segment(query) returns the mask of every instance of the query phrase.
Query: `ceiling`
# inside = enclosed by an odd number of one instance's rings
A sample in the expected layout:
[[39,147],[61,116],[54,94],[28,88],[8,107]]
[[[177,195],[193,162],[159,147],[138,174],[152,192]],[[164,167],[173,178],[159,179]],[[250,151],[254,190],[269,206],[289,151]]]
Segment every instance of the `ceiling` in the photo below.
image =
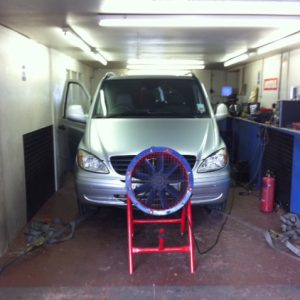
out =
[[[90,45],[94,47],[106,57],[109,62],[106,68],[126,68],[126,61],[130,58],[191,59],[204,60],[206,67],[222,67],[225,60],[255,47],[262,39],[270,37],[280,31],[292,30],[293,31],[300,31],[300,1],[229,1],[205,1],[216,5],[211,7],[204,6],[204,2],[200,0],[181,0],[181,6],[178,5],[179,0],[118,0],[30,0],[0,0],[0,23],[42,44],[55,49],[80,60],[96,68],[104,67],[98,62],[92,60],[80,49],[69,44],[62,32],[62,28],[70,27]],[[111,14],[124,16],[133,14],[137,16],[162,13],[169,15],[187,14],[194,17],[204,13],[206,17],[215,17],[215,24],[209,27],[175,28],[148,27],[118,28],[101,27],[97,24],[103,16],[107,17]],[[223,13],[228,17],[232,17],[231,13],[237,18],[235,24],[226,27],[221,19]],[[283,18],[274,25],[269,26],[268,21],[272,18]],[[296,21],[298,25],[287,28],[286,21]],[[292,11],[288,11],[282,8],[287,7],[287,2],[293,5]],[[267,4],[271,11],[259,9],[262,4]],[[245,25],[244,20],[250,19],[254,27]],[[257,14],[265,20],[264,24],[259,24]],[[240,6],[234,6],[234,4],[238,2]],[[227,5],[219,5],[222,2]]]

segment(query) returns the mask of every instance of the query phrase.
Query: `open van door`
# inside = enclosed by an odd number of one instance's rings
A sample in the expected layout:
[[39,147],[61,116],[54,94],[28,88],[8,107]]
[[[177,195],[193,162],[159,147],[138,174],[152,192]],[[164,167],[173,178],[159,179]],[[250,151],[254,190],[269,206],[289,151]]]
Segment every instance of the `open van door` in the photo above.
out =
[[62,161],[61,162],[61,168],[64,170],[73,170],[76,153],[78,145],[83,135],[85,129],[87,117],[88,115],[91,103],[91,98],[90,94],[87,90],[84,85],[77,81],[72,80],[68,80],[65,84],[63,95],[61,112],[58,129],[59,129],[59,133],[60,153]]

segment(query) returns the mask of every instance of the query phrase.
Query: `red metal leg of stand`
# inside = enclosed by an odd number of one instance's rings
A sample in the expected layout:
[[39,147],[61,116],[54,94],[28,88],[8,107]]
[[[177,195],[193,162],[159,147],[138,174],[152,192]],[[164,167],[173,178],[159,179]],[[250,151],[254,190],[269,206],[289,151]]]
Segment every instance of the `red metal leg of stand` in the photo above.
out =
[[[192,227],[192,213],[191,200],[188,201],[187,205],[183,208],[181,218],[179,219],[171,219],[149,220],[134,220],[132,203],[130,198],[128,196],[127,203],[127,218],[128,240],[128,249],[129,267],[129,271],[130,275],[133,274],[134,268],[134,254],[141,253],[152,253],[175,252],[189,252],[190,258],[190,265],[191,273],[195,273],[194,243]],[[172,247],[165,247],[164,234],[165,230],[161,227],[159,234],[159,243],[158,248],[149,248],[133,247],[134,224],[155,224],[159,223],[170,224],[180,224],[180,229],[182,234],[184,233],[186,226],[186,221],[188,224],[188,245],[184,246]]]
[[194,249],[194,243],[192,227],[192,215],[191,200],[189,200],[187,205],[187,209],[188,229],[188,238],[190,251],[190,265],[191,273],[195,273],[195,268]]
[[133,218],[132,203],[129,197],[127,199],[127,218],[128,236],[128,249],[129,267],[129,273],[132,274],[133,274],[134,267],[133,256]]
[[160,228],[159,233],[159,245],[158,249],[159,251],[164,249],[165,247],[165,241],[164,237],[165,233],[165,229],[164,228]]
[[180,228],[181,235],[183,235],[185,231],[186,219],[186,207],[185,205],[182,209],[181,219]]

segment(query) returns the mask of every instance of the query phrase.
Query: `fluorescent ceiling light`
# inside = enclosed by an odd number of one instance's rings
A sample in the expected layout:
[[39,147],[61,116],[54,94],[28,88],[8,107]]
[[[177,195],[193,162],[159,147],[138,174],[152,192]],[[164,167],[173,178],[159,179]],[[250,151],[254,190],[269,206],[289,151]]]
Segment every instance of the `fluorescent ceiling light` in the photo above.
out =
[[262,46],[257,49],[257,54],[262,54],[275,50],[293,45],[299,43],[300,43],[300,32],[299,31],[298,33],[288,36],[276,41],[270,43],[266,45]]
[[129,75],[165,75],[182,76],[192,76],[190,70],[128,70],[127,73]]
[[233,52],[229,54],[226,54],[221,61],[224,62],[230,60],[230,59],[241,55],[248,52],[246,51],[248,50],[247,47],[242,47],[244,48],[241,48],[237,51]]
[[146,15],[145,16],[129,15],[117,16],[99,15],[99,26],[106,27],[134,27],[165,28],[197,28],[201,27],[206,28],[218,28],[216,27],[234,28],[299,28],[300,17],[270,16],[253,16],[249,15],[245,16],[225,15]]
[[90,56],[101,63],[101,64],[106,66],[107,64],[107,60],[105,59],[103,55],[102,55],[98,52],[92,52],[92,50]]
[[65,37],[69,43],[73,45],[74,46],[79,48],[85,52],[87,52],[91,51],[91,49],[89,45],[85,42],[74,32],[69,28],[64,28],[63,30]]
[[244,53],[246,54],[242,54],[238,56],[228,60],[224,63],[224,67],[226,67],[237,63],[248,59],[249,55],[248,53]]
[[142,65],[187,65],[204,65],[204,61],[200,60],[184,59],[130,59],[126,62],[130,65],[134,64],[135,65],[139,64]]
[[135,65],[127,65],[127,69],[136,70],[188,70],[203,69],[206,67],[203,65],[155,65],[157,64],[149,65],[147,64],[143,65],[137,64]]
[[296,44],[300,44],[300,31],[297,32],[284,37],[268,43],[259,47],[254,47],[250,49],[239,55],[232,55],[233,58],[229,59],[224,62],[224,66],[226,67],[248,59],[250,56],[263,54],[269,52],[283,48],[291,46]]
[[[259,40],[255,43],[251,45],[251,48],[258,48],[265,45],[281,39],[296,33],[299,32],[300,28],[300,24],[298,28],[287,29],[289,28],[275,30],[263,38]],[[244,52],[246,52],[245,50]]]
[[124,1],[116,0],[103,0],[99,10],[103,13],[120,13],[143,14],[151,12],[154,14],[220,14],[243,14],[247,15],[251,14],[256,15],[300,15],[300,5],[299,1],[231,1],[233,0],[224,1],[218,0],[214,1],[192,0],[128,0]]
[[104,57],[104,56],[99,53],[99,52],[95,50],[76,33],[69,27],[65,28],[63,28],[63,30],[65,37],[68,41],[70,43],[74,46],[79,48],[84,51],[85,55],[86,54],[95,60],[99,61],[101,64],[106,65],[107,65],[107,61]]
[[128,62],[127,69],[146,70],[186,70],[199,69],[203,69],[205,68],[204,61],[200,60],[184,59],[129,59]]

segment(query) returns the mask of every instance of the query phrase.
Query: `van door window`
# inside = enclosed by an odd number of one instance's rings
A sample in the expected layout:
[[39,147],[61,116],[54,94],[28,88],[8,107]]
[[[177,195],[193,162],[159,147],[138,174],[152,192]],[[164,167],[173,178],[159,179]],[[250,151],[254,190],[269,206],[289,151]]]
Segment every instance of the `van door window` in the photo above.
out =
[[66,112],[70,111],[70,106],[75,106],[75,105],[80,109],[79,107],[81,107],[83,114],[86,115],[88,114],[90,106],[90,97],[89,95],[79,83],[75,82],[69,82],[68,90],[66,99],[65,108],[65,113],[66,111],[65,117],[68,117],[68,113]]

